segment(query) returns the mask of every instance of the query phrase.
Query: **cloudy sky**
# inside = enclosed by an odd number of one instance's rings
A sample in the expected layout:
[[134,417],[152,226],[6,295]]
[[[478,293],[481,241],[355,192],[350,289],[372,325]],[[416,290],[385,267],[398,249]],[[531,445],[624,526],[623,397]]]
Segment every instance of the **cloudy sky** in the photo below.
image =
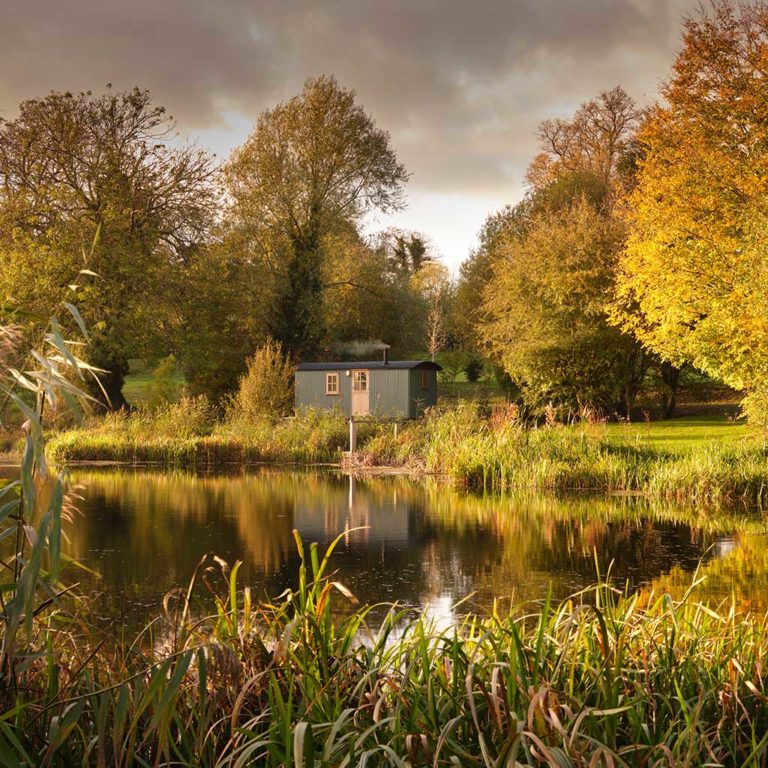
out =
[[218,0],[0,0],[0,116],[13,117],[19,101],[55,90],[101,90],[107,82],[120,90],[134,85],[149,88],[177,119],[181,132],[224,157],[249,134],[258,112],[299,91],[306,77],[332,72],[343,86],[355,89],[361,102],[380,125],[390,131],[395,148],[411,173],[408,210],[392,219],[380,217],[369,222],[374,229],[391,223],[425,232],[453,269],[465,258],[487,213],[521,197],[524,169],[536,150],[535,127],[545,117],[568,116],[583,101],[619,83],[641,104],[653,99],[679,44],[682,19],[698,6],[698,0]]

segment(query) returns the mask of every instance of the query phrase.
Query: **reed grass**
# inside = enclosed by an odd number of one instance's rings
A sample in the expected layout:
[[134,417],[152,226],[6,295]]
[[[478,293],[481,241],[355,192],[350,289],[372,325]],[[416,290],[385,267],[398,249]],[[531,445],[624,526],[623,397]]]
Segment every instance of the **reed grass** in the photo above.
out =
[[432,410],[423,421],[407,423],[396,434],[389,423],[361,422],[358,438],[359,450],[352,458],[345,455],[349,430],[343,415],[313,410],[291,419],[260,419],[230,418],[220,424],[198,413],[199,405],[181,403],[158,415],[113,416],[81,429],[61,433],[51,438],[47,454],[54,462],[95,461],[119,461],[188,467],[252,462],[343,463],[353,470],[384,466],[448,476],[458,485],[495,492],[523,489],[543,491],[587,490],[599,492],[639,492],[662,498],[686,499],[701,504],[743,503],[760,506],[768,501],[768,448],[753,436],[731,444],[713,441],[684,452],[664,450],[629,438],[625,443],[602,427],[583,424],[530,427],[514,419],[497,421],[484,417],[471,402],[445,411]]
[[[104,461],[115,461],[133,463],[159,463],[176,467],[191,467],[234,463],[269,462],[331,463],[340,461],[348,441],[348,426],[342,415],[320,411],[308,411],[297,418],[273,419],[264,417],[256,419],[230,418],[223,422],[216,422],[211,415],[199,416],[198,405],[182,402],[164,407],[159,413],[145,411],[129,414],[119,414],[93,420],[83,428],[59,433],[52,436],[48,444],[47,455],[56,463]],[[381,427],[372,422],[361,427],[360,434],[363,440]]]
[[[740,613],[727,604],[714,608],[696,602],[696,584],[678,602],[663,594],[619,592],[605,580],[557,605],[546,599],[534,610],[495,611],[441,630],[424,619],[410,622],[394,608],[381,625],[370,627],[368,607],[350,607],[353,598],[329,571],[330,551],[321,559],[315,544],[307,549],[296,533],[301,561],[297,587],[271,602],[255,603],[238,585],[238,568],[210,556],[200,562],[188,589],[166,597],[163,629],[129,644],[98,636],[83,619],[61,610],[39,619],[27,647],[18,651],[24,669],[18,687],[1,691],[0,760],[3,765],[324,766],[639,766],[763,766],[768,752],[768,701],[763,659],[768,650],[768,617]],[[204,584],[216,593],[213,613],[200,618],[192,597]]]
[[495,492],[523,489],[554,491],[638,492],[662,498],[676,498],[704,504],[742,503],[761,505],[768,501],[768,449],[765,443],[751,437],[736,443],[709,442],[683,453],[663,450],[631,440],[624,442],[609,434],[604,427],[584,424],[529,427],[515,420],[495,422],[484,418],[471,406],[464,406],[444,413],[432,412],[423,422],[409,425],[396,436],[388,432],[381,433],[362,447],[357,463],[366,466],[389,464],[418,467],[433,473],[449,475],[458,485]]
[[[370,608],[354,606],[354,598],[330,571],[333,544],[323,557],[294,532],[300,560],[297,586],[270,601],[256,602],[238,583],[239,568],[209,554],[199,562],[187,589],[167,594],[157,621],[136,638],[113,637],[94,628],[88,603],[59,581],[62,522],[72,501],[65,472],[54,481],[49,498],[37,494],[44,480],[42,405],[58,389],[80,396],[58,370],[62,359],[81,369],[53,321],[49,342],[59,352],[21,383],[36,395],[35,410],[14,396],[29,423],[20,478],[0,490],[1,536],[15,545],[0,580],[0,766],[202,766],[206,768],[394,766],[468,766],[477,768],[652,766],[764,766],[768,757],[768,699],[763,661],[768,653],[768,615],[741,613],[733,603],[714,607],[696,602],[696,582],[679,601],[666,594],[616,592],[608,578],[556,606],[547,598],[535,609],[498,610],[442,628],[393,608],[380,626],[369,625]],[[608,443],[598,434],[563,429],[527,430],[517,424],[484,422],[476,412],[460,411],[431,417],[391,438],[373,424],[365,438],[371,462],[379,455],[446,471],[463,482],[495,488],[519,484],[644,484],[661,492],[687,485],[703,498],[736,492],[761,498],[765,450],[751,446],[714,450],[653,474],[657,465],[674,459]],[[333,417],[320,414],[284,426],[213,424],[204,403],[187,402],[164,413],[112,421],[58,440],[75,452],[86,434],[98,451],[119,440],[125,453],[204,457],[203,446],[217,456],[216,440],[240,450],[306,455],[337,452],[341,432]]]

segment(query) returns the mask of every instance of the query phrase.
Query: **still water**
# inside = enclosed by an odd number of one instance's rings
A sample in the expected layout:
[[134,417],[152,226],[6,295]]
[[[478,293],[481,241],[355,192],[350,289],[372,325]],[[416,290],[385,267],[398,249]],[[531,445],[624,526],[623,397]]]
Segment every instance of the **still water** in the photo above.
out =
[[[79,511],[66,529],[66,552],[93,572],[68,567],[64,579],[97,596],[94,605],[104,620],[134,627],[157,615],[167,590],[187,583],[199,559],[209,551],[231,562],[243,560],[241,585],[250,585],[255,596],[274,596],[296,582],[298,560],[291,530],[323,547],[339,534],[345,534],[331,561],[338,578],[364,603],[395,602],[426,611],[439,620],[449,620],[457,613],[486,610],[495,600],[541,600],[551,586],[555,597],[564,597],[594,582],[597,568],[623,583],[683,593],[697,568],[706,579],[698,591],[702,598],[718,600],[734,594],[739,602],[755,608],[768,608],[768,526],[761,516],[712,511],[705,514],[631,497],[582,496],[560,499],[549,496],[482,497],[455,491],[438,482],[416,482],[394,476],[357,479],[331,472],[254,469],[235,475],[168,473],[124,469],[89,471],[77,469],[71,479],[82,486]],[[457,610],[452,606],[470,596]]]

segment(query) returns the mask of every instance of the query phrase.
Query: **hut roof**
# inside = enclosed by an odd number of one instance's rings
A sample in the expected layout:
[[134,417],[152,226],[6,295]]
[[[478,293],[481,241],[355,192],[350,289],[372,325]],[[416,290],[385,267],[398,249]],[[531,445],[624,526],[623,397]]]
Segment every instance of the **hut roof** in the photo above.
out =
[[443,368],[435,362],[414,360],[410,361],[393,360],[385,363],[381,360],[371,361],[333,362],[317,362],[301,363],[296,367],[296,371],[325,371],[362,369],[391,370],[415,369],[439,371]]

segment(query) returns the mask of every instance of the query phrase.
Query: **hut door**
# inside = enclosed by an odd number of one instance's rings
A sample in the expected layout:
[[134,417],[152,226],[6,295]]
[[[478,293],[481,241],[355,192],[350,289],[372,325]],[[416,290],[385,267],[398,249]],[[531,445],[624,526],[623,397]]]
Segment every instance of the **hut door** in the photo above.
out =
[[369,372],[366,370],[352,370],[352,392],[351,411],[352,415],[365,415],[369,413]]

